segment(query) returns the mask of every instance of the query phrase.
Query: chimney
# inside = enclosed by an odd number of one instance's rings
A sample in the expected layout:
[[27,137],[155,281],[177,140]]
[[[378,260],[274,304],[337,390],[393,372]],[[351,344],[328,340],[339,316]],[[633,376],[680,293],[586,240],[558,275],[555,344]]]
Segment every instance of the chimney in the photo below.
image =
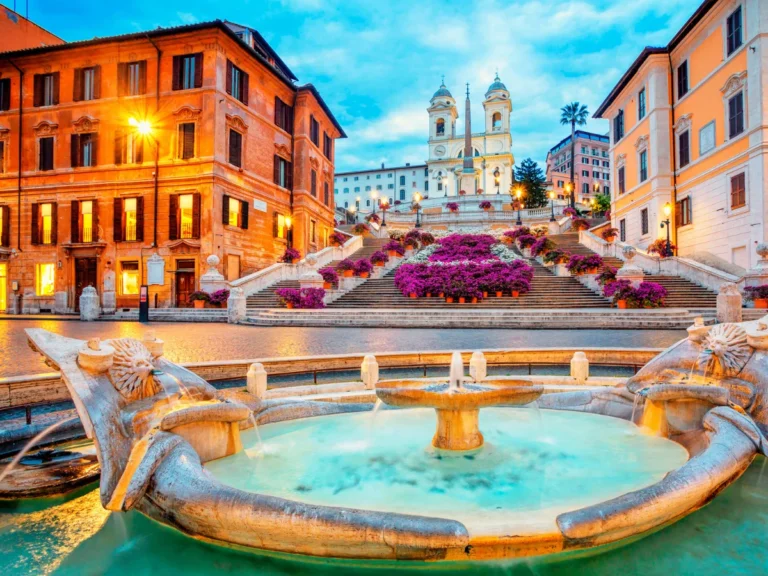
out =
[[410,163],[406,163],[405,166],[408,167],[410,166]]
[[384,169],[385,167],[385,165],[382,161],[381,165],[381,169]]

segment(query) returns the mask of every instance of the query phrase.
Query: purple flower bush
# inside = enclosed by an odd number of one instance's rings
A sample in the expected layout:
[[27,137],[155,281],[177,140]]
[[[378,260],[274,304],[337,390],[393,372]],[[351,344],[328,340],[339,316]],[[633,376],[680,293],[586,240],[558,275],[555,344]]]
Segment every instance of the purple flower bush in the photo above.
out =
[[369,260],[365,259],[360,259],[355,262],[354,267],[355,274],[359,276],[365,273],[369,273],[373,270],[373,266]]
[[531,231],[529,227],[525,226],[520,226],[512,230],[505,231],[503,235],[506,238],[508,238],[514,241],[521,236],[526,235],[530,235]]
[[520,248],[529,248],[533,246],[537,241],[536,237],[530,234],[518,236],[516,240]]
[[[569,262],[569,270],[573,273],[585,273],[593,269],[600,269],[604,264],[602,257],[596,254],[587,256],[582,256],[574,255]],[[574,267],[571,269],[571,262],[574,262]],[[574,261],[577,257],[579,259]]]
[[627,300],[634,294],[634,288],[629,280],[618,280],[604,286],[603,293],[605,297],[612,298],[614,303],[620,300]]
[[346,271],[355,269],[355,264],[350,258],[346,258],[342,260],[337,265],[336,269],[339,271]]
[[667,291],[664,287],[657,283],[651,282],[642,282],[637,288],[633,287],[629,280],[618,280],[604,285],[604,295],[612,299],[614,303],[625,299],[629,308],[655,308],[665,306],[665,299],[667,295]]
[[745,295],[748,300],[763,299],[768,298],[768,284],[764,285],[754,286],[748,286],[744,288]]
[[364,235],[370,232],[370,227],[366,224],[362,223],[358,223],[353,226],[352,231],[355,235]]
[[391,241],[384,245],[384,249],[388,251],[392,251],[396,252],[399,256],[403,256],[405,252],[403,245],[399,241],[395,240],[391,240]]
[[543,258],[544,262],[550,264],[566,264],[569,262],[571,255],[570,253],[561,249],[556,248],[546,253]]
[[616,277],[617,269],[610,266],[605,266],[602,271],[597,278],[597,282],[602,286],[606,286],[606,285],[616,281]]
[[224,288],[216,291],[210,294],[210,303],[219,305],[226,304],[228,300],[230,293],[228,289]]
[[329,241],[333,244],[342,245],[346,242],[349,237],[341,232],[333,232],[329,237]]
[[531,254],[535,257],[539,256],[543,256],[556,247],[556,245],[549,239],[545,236],[540,236],[534,243],[531,247]]
[[572,228],[577,231],[583,230],[587,230],[589,227],[589,222],[582,218],[572,218]]
[[377,224],[381,221],[380,217],[376,214],[370,214],[365,218],[366,222],[372,222]]
[[295,259],[300,259],[301,255],[299,251],[295,249],[291,248],[287,248],[284,253],[279,262],[288,263],[292,263]]
[[479,203],[479,208],[483,209],[484,210],[489,209],[492,207],[492,203],[491,202],[486,200]]
[[431,245],[435,243],[435,239],[434,237],[431,233],[427,232],[422,232],[421,235],[420,241],[423,246],[427,246]]
[[420,230],[416,229],[412,229],[405,233],[404,237],[402,238],[406,239],[412,238],[419,242],[421,239],[422,234]]
[[404,238],[403,245],[407,248],[418,248],[419,244],[418,240],[415,237],[411,236],[412,237],[408,237]]
[[428,259],[433,262],[480,261],[496,259],[490,249],[496,243],[496,239],[489,235],[483,234],[476,235],[470,234],[452,234],[437,241],[438,247]]
[[583,263],[585,257],[581,255],[575,254],[570,257],[566,267],[570,273],[574,274],[578,274],[584,272]]
[[566,207],[563,211],[563,215],[568,216],[572,218],[576,218],[578,215],[578,213],[574,208],[570,207]]
[[370,259],[371,263],[376,264],[385,264],[389,261],[389,257],[386,252],[382,251],[376,251],[371,255]]
[[458,212],[459,208],[459,204],[455,202],[450,202],[446,204],[446,207],[449,211],[454,212]]
[[322,277],[324,282],[334,285],[338,284],[339,277],[337,271],[330,267],[326,267],[319,270],[318,272]]
[[286,305],[291,304],[294,308],[305,309],[320,309],[326,307],[323,301],[325,294],[325,290],[321,288],[304,288],[300,289],[286,288],[275,290],[275,292],[279,299]]

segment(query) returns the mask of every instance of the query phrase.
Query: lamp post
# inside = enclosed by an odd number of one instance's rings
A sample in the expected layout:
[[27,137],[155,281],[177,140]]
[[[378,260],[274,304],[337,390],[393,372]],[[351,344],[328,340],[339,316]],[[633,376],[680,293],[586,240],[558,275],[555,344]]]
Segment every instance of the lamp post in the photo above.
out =
[[517,220],[516,225],[520,226],[522,225],[521,214],[521,200],[523,193],[522,187],[518,186],[516,189],[515,193],[517,200]]
[[357,222],[357,215],[356,206],[353,206],[349,208],[349,212],[352,214],[353,222],[355,225]]
[[386,221],[386,213],[389,207],[389,203],[388,198],[383,198],[381,204],[382,218],[382,222],[381,227],[386,227],[387,226]]
[[554,222],[555,221],[554,204],[555,193],[554,191],[550,191],[549,193],[549,197],[551,202],[551,215],[550,222]]
[[157,237],[158,207],[159,183],[159,140],[152,137],[152,126],[149,120],[137,120],[132,117],[128,119],[128,124],[135,129],[135,131],[145,139],[150,137],[153,141],[155,146],[155,153],[153,179],[154,183],[154,202],[153,247],[157,248]]
[[666,244],[665,257],[669,257],[672,256],[672,253],[670,237],[670,228],[671,222],[670,218],[672,210],[671,204],[668,202],[663,206],[663,211],[666,218],[660,225],[661,229],[666,227]]
[[493,173],[493,174],[495,181],[495,185],[497,189],[497,196],[500,192],[500,171],[498,167],[496,167],[496,168]]
[[439,177],[440,183],[442,188],[444,192],[444,197],[447,197],[447,189],[445,185],[445,176],[441,174]]
[[378,192],[374,190],[374,191],[371,192],[371,197],[373,201],[373,207],[372,214],[375,215],[376,213],[376,207],[378,195]]
[[418,192],[414,194],[413,199],[415,203],[416,207],[416,221],[415,228],[421,228],[420,215],[420,203],[422,196]]
[[292,248],[293,233],[292,230],[292,219],[289,215],[285,218],[286,234],[286,242],[287,248]]
[[565,184],[565,190],[568,195],[571,208],[575,208],[575,200],[573,192],[574,188],[573,183],[569,182]]

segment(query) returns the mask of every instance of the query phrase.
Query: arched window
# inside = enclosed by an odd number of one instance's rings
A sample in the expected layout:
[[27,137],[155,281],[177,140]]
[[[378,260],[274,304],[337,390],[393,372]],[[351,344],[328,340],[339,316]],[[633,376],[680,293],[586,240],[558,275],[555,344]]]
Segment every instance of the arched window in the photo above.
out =
[[371,203],[370,205],[370,199],[366,200],[366,206],[369,207],[370,207]]
[[344,207],[347,208],[348,208],[348,203],[346,200],[344,203]]
[[[473,152],[475,157],[479,157],[480,155],[479,150],[475,148],[473,148]],[[458,154],[458,158],[462,158],[463,156],[463,150],[464,149],[460,150]]]
[[402,175],[400,177],[400,185],[403,186],[405,185],[405,177],[406,176]]
[[445,133],[445,123],[444,119],[440,118],[436,120],[436,135],[444,135]]
[[493,130],[500,130],[502,126],[502,120],[501,113],[499,112],[495,112],[492,116],[492,126]]
[[405,190],[400,190],[400,201],[405,200]]

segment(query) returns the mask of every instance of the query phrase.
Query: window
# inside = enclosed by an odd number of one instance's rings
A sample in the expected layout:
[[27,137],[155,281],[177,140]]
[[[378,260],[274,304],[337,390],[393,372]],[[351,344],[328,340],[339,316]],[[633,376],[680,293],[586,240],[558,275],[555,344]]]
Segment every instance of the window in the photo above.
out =
[[114,201],[114,239],[116,242],[123,241],[143,241],[143,197],[135,197],[133,198],[116,198]]
[[405,185],[405,176],[403,175],[401,175],[399,181],[401,186]]
[[114,160],[116,165],[129,164],[139,164],[143,162],[143,153],[144,137],[132,130],[125,132],[119,129],[115,134],[115,156]]
[[0,80],[0,111],[6,111],[10,109],[11,91],[11,82],[10,78],[4,78]]
[[55,280],[55,263],[43,263],[35,265],[35,276],[36,296],[54,296]]
[[360,192],[360,187],[355,187],[354,190],[355,194],[356,193]]
[[325,131],[323,134],[323,153],[326,158],[330,160],[332,159],[333,140]]
[[624,135],[624,114],[623,110],[619,110],[616,117],[614,119],[614,143],[622,139]]
[[588,153],[588,149],[587,146],[581,146],[581,152],[582,154],[586,154]]
[[642,120],[646,114],[646,91],[643,87],[638,94],[638,120]]
[[370,207],[371,203],[370,199],[367,199],[366,202],[366,206],[369,207]]
[[277,127],[291,134],[293,133],[293,107],[283,102],[279,97],[275,97],[275,123]]
[[286,217],[283,215],[276,212],[275,211],[273,219],[273,236],[276,238],[287,239],[287,224]]
[[83,201],[73,200],[71,204],[71,243],[90,243],[97,240],[98,232],[98,211],[96,201]]
[[59,102],[59,72],[53,73],[34,75],[34,90],[33,103],[35,107],[57,105]]
[[643,150],[640,154],[639,162],[640,166],[640,171],[639,178],[640,182],[644,182],[648,178],[647,155],[647,150]]
[[582,176],[585,177],[589,177],[589,170],[582,170]]
[[678,150],[679,158],[679,168],[682,168],[686,166],[690,163],[690,132],[687,130],[679,134],[678,138],[679,146]]
[[232,63],[231,61],[227,60],[226,79],[226,92],[244,104],[248,105],[249,85],[249,75]]
[[323,183],[324,189],[324,197],[323,201],[326,206],[330,206],[329,182],[325,182]]
[[0,246],[6,247],[10,247],[10,206],[0,206]]
[[274,170],[273,179],[275,184],[287,189],[292,189],[292,163],[277,155],[274,155]]
[[686,95],[689,91],[688,68],[688,62],[684,61],[677,69],[677,95],[679,99]]
[[55,203],[42,203],[40,204],[32,204],[32,218],[31,243],[34,245],[52,245],[57,243],[57,207]]
[[310,174],[311,178],[310,179],[310,192],[313,197],[317,197],[317,172],[313,169],[311,169]]
[[444,135],[445,133],[445,123],[444,119],[440,118],[436,120],[436,135]]
[[500,131],[502,127],[502,117],[500,112],[495,112],[492,116],[492,127],[493,131]]
[[596,159],[593,159],[592,161],[592,165],[597,166],[601,165],[600,164],[600,161]]
[[180,123],[178,126],[178,158],[185,160],[195,157],[195,122],[190,122],[188,123]]
[[625,194],[625,169],[623,166],[618,169],[618,188],[619,194]]
[[400,190],[400,194],[399,194],[401,202],[405,200],[405,190],[403,189],[404,190]]
[[604,186],[603,189],[603,193],[607,195],[611,194],[610,193],[610,187],[608,186]]
[[640,214],[641,218],[641,235],[648,235],[649,231],[648,208],[642,209]]
[[582,163],[585,164],[589,165],[590,163],[590,162],[589,158],[585,157],[582,158]]
[[598,150],[596,148],[592,148],[592,155],[594,156],[598,156]]
[[310,115],[310,138],[314,145],[319,147],[319,122],[315,119],[313,115]]
[[200,237],[200,195],[196,193],[192,194],[171,195],[170,200],[170,237],[172,240],[181,239],[192,239]]
[[122,295],[139,295],[139,266],[138,261],[122,261],[120,264],[121,273],[120,274],[120,287]]
[[228,160],[230,164],[238,167],[242,167],[242,134],[233,129],[229,129],[229,156]]
[[602,166],[607,168],[608,167],[610,166],[609,162],[607,161],[603,161]]
[[394,189],[394,184],[390,183],[388,185],[388,189]]
[[583,183],[582,188],[582,193],[585,194],[589,194],[590,190],[589,189],[589,184],[587,183]]
[[343,191],[343,193],[347,194],[348,192],[349,194],[349,188],[344,188]]
[[609,176],[610,177],[609,173],[603,173],[603,179],[605,180],[609,180]]
[[81,68],[75,69],[74,74],[73,101],[88,101],[100,98],[100,66]]
[[314,219],[310,219],[310,242],[314,244],[317,242],[317,223]]
[[731,209],[737,209],[746,206],[746,200],[745,173],[742,173],[732,176],[730,180],[731,188]]
[[118,96],[134,96],[146,94],[146,60],[118,64]]
[[676,202],[676,211],[675,213],[676,227],[680,227],[690,225],[692,222],[691,197],[688,196]]
[[564,184],[564,181],[560,180],[557,183],[557,187],[559,188],[563,188]]
[[356,175],[354,178],[354,181],[358,181],[359,179],[358,175],[357,177]]
[[740,5],[727,19],[727,53],[729,56],[739,48],[743,44],[742,31],[742,17],[741,19],[742,9]]
[[376,179],[381,179],[381,174],[377,174],[376,177]]
[[80,167],[92,167],[97,165],[97,157],[98,137],[98,133],[84,133],[82,134],[73,134],[71,137],[71,165],[73,168]]
[[594,171],[592,173],[592,177],[595,178],[600,178],[600,172]]
[[223,195],[222,221],[224,225],[236,227],[246,230],[248,227],[248,202],[235,199],[227,195]]
[[744,94],[742,91],[731,97],[728,101],[729,138],[733,138],[744,131]]
[[428,191],[429,189],[429,181],[425,181],[424,184],[424,191]]
[[173,57],[173,79],[172,90],[183,90],[202,87],[203,57],[202,53],[179,55]]
[[620,241],[622,242],[626,242],[626,221],[625,219],[621,219],[619,223],[620,237]]

